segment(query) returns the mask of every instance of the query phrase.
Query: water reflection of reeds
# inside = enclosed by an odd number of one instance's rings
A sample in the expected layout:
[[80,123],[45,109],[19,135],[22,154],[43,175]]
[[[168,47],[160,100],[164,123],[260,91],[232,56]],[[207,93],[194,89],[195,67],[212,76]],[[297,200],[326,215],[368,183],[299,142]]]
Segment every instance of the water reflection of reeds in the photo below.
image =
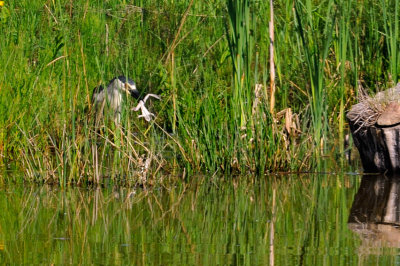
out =
[[[191,183],[182,183],[172,187],[154,189],[112,187],[87,189],[77,188],[62,189],[50,186],[11,186],[0,190],[0,244],[5,246],[0,252],[0,263],[8,263],[101,264],[179,264],[214,265],[219,264],[264,265],[270,263],[270,258],[277,265],[309,264],[313,262],[320,266],[327,258],[336,263],[350,264],[358,259],[353,257],[362,243],[357,235],[347,228],[347,224],[352,200],[356,192],[359,177],[340,175],[286,175],[282,176],[269,176],[262,180],[245,178],[233,179],[229,182],[215,179],[211,185],[199,176]],[[275,190],[275,204],[273,199]]]

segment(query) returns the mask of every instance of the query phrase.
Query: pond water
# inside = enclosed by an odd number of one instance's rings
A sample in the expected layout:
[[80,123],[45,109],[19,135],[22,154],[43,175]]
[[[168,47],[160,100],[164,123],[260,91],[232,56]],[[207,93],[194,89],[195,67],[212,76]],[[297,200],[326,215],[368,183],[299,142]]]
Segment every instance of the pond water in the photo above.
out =
[[400,243],[399,216],[398,212],[400,181],[377,176],[309,174],[298,175],[267,176],[262,179],[243,178],[224,181],[205,182],[206,178],[198,178],[190,184],[180,184],[172,188],[155,189],[101,188],[92,189],[72,188],[62,189],[50,186],[8,185],[0,187],[0,264],[44,264],[201,265],[265,265],[271,263],[278,265],[325,265],[396,264],[400,262],[399,251]]

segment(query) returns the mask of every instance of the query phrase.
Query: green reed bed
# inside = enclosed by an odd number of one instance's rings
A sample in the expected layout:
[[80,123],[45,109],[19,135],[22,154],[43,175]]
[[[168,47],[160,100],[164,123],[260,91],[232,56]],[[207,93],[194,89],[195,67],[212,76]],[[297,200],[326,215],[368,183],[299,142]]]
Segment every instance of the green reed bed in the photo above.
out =
[[[199,171],[214,173],[261,173],[283,170],[310,170],[328,157],[332,160],[342,157],[343,135],[347,132],[344,113],[355,100],[359,81],[365,88],[375,91],[397,81],[398,40],[398,8],[389,1],[374,2],[290,0],[274,2],[274,59],[276,74],[275,112],[270,113],[270,72],[269,39],[270,3],[250,0],[210,1],[132,1],[128,3],[116,1],[80,1],[23,2],[6,1],[0,11],[0,163],[4,167],[23,170],[28,180],[66,184],[110,181],[130,184],[159,182],[161,173],[180,176]],[[162,102],[153,101],[149,108],[158,116],[150,123],[141,120],[129,109],[137,103],[128,100],[120,126],[115,126],[111,119],[106,118],[100,129],[93,127],[91,97],[92,89],[118,75],[125,75],[135,80],[141,90],[161,95]]]
[[[343,143],[344,132],[345,128],[345,107],[346,101],[345,97],[346,93],[346,65],[349,65],[349,51],[352,47],[349,47],[350,43],[350,26],[351,11],[354,5],[353,1],[341,1],[338,10],[337,8],[338,16],[338,22],[336,26],[335,33],[335,40],[333,46],[335,51],[336,59],[336,64],[339,69],[340,80],[337,89],[337,96],[339,101],[339,105],[337,108],[338,115],[337,120],[338,120],[337,124],[339,136],[339,143]],[[343,152],[344,145],[340,145],[341,148],[340,151]]]
[[[312,134],[316,147],[316,154],[318,155],[325,144],[327,126],[326,99],[327,90],[325,82],[324,64],[326,62],[331,44],[332,34],[335,18],[332,12],[333,5],[333,1],[329,1],[318,5],[314,5],[314,1],[308,0],[303,3],[300,1],[296,1],[294,9],[296,20],[296,26],[301,42],[305,60],[305,65],[308,71],[308,78],[310,81],[310,92],[308,93],[312,125],[314,131]],[[312,13],[319,13],[319,17],[314,17]]]

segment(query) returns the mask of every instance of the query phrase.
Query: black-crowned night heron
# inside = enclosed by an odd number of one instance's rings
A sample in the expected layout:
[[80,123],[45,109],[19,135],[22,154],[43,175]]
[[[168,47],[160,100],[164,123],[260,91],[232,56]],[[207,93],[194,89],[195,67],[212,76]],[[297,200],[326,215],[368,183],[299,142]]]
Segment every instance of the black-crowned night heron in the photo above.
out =
[[105,104],[114,112],[113,116],[116,124],[119,124],[121,115],[122,107],[124,103],[124,95],[129,95],[139,100],[139,102],[137,106],[131,109],[132,110],[137,111],[141,110],[142,114],[138,117],[144,117],[146,121],[150,121],[152,116],[154,116],[145,106],[146,101],[149,97],[153,97],[160,100],[160,96],[153,94],[147,94],[142,100],[139,92],[134,81],[123,76],[118,77],[114,78],[108,84],[106,89],[101,85],[93,90],[92,101],[95,106],[97,112],[102,115],[104,110]]

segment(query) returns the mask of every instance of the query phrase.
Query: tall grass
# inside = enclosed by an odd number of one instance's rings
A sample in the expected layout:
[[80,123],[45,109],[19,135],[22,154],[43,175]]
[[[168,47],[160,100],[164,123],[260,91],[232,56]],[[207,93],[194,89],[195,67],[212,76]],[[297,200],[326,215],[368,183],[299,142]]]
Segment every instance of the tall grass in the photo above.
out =
[[241,167],[245,166],[238,161],[239,156],[248,157],[247,152],[242,150],[247,150],[246,143],[253,137],[250,128],[253,123],[251,115],[251,108],[254,96],[252,95],[254,83],[252,81],[252,74],[251,64],[253,59],[254,33],[250,33],[254,30],[254,16],[250,5],[251,1],[243,0],[227,0],[228,15],[228,27],[227,31],[228,41],[233,69],[231,99],[228,106],[231,111],[231,115],[232,121],[229,122],[229,133],[234,135],[231,145],[238,148],[233,153],[233,162]]
[[[340,79],[339,83],[337,87],[339,104],[337,113],[338,113],[337,123],[339,138],[339,143],[343,143],[344,139],[345,122],[346,84],[346,66],[349,62],[348,57],[349,59],[348,53],[350,42],[350,33],[351,27],[350,23],[351,15],[351,11],[353,7],[353,1],[340,1],[337,9],[338,15],[338,22],[335,31],[334,50],[335,48],[336,62],[337,68],[339,69]],[[341,154],[344,150],[344,145],[339,145]]]
[[251,100],[250,96],[251,88],[251,69],[250,65],[252,61],[252,53],[254,42],[251,32],[254,21],[254,17],[253,12],[250,11],[250,1],[246,0],[228,0],[227,3],[229,17],[228,21],[229,21],[228,39],[231,58],[233,65],[233,81],[232,92],[233,96],[232,103],[232,110],[233,118],[239,122],[236,126],[240,129],[246,126],[249,114]]
[[[332,39],[332,34],[335,23],[334,21],[335,17],[332,11],[333,7],[334,1],[328,1],[315,6],[314,1],[308,0],[304,1],[295,1],[294,9],[296,18],[295,22],[303,50],[310,84],[309,102],[311,106],[311,113],[313,132],[313,137],[316,147],[316,155],[319,156],[322,148],[323,149],[327,138],[326,134],[327,128],[326,98],[327,90],[326,90],[324,66],[328,57]],[[314,11],[320,13],[321,18],[315,18],[313,15]]]
[[[183,1],[173,4],[169,1],[134,1],[129,4],[117,1],[97,2],[80,0],[72,2],[55,1],[47,3],[23,1],[6,1],[0,12],[0,112],[0,162],[4,167],[22,169],[29,180],[67,184],[111,181],[132,184],[162,182],[161,173],[181,176],[200,171],[215,173],[259,173],[284,170],[302,171],[312,169],[324,155],[334,161],[340,156],[342,136],[347,132],[344,113],[355,100],[358,81],[373,92],[397,80],[398,50],[398,4],[389,5],[387,1],[323,1],[299,0],[274,2],[276,89],[274,115],[270,111],[268,90],[270,73],[269,37],[270,5],[265,1],[223,0],[211,2]],[[91,119],[90,96],[94,87],[122,74],[134,79],[141,90],[162,95],[163,101],[152,103],[149,107],[157,116],[150,124],[140,120],[129,110],[136,102],[128,100],[121,125],[116,126],[106,118],[100,129],[94,128]]]
[[387,48],[388,55],[389,71],[391,78],[394,83],[397,83],[398,80],[399,64],[400,57],[399,52],[399,43],[398,45],[399,37],[399,3],[395,0],[394,6],[394,10],[392,10],[393,4],[389,1],[382,0],[380,1],[382,8],[384,24],[384,32],[386,36],[385,40]]

